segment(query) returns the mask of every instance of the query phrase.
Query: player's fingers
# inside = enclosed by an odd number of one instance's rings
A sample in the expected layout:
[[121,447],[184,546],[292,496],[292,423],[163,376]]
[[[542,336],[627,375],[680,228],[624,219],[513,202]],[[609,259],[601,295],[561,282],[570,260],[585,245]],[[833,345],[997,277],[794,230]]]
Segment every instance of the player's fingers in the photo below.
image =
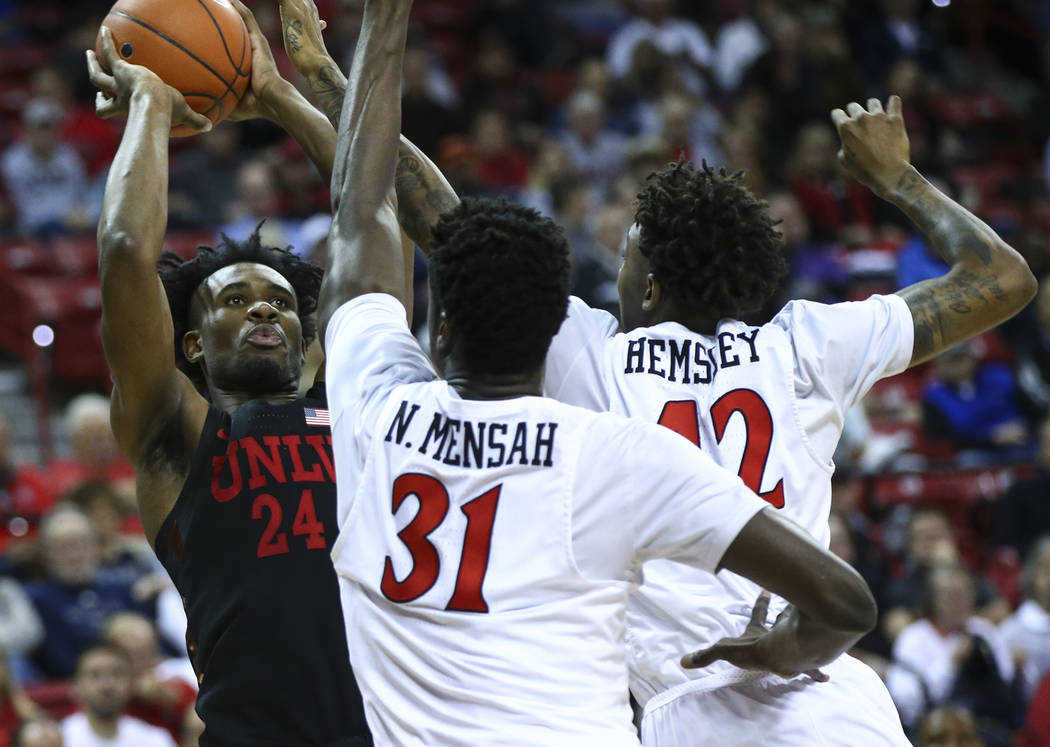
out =
[[763,591],[756,600],[752,612],[751,619],[751,623],[760,626],[764,626],[766,621],[771,596],[768,591]]
[[871,114],[878,114],[883,112],[883,108],[881,103],[878,98],[869,98],[867,101],[867,111]]
[[96,113],[100,118],[107,119],[117,115],[120,111],[115,99],[109,97],[101,91],[97,91],[95,99],[95,109]]
[[837,108],[831,111],[831,119],[836,128],[840,128],[844,124],[849,121],[849,117],[844,110],[840,108]]
[[327,22],[323,20],[320,20],[319,23],[322,31],[326,30],[327,26]]
[[89,78],[90,82],[97,88],[108,93],[112,93],[115,89],[115,82],[112,76],[105,73],[102,69],[95,52],[89,49],[86,53]]
[[110,70],[114,70],[117,63],[121,61],[117,50],[115,41],[110,30],[106,25],[101,26],[101,33],[102,41],[101,48],[105,62]]
[[867,112],[859,104],[855,102],[850,102],[847,106],[847,113],[852,117],[857,117]]
[[250,33],[259,32],[259,27],[252,11],[239,0],[230,0],[235,9],[241,17]]
[[894,94],[889,97],[887,108],[887,113],[898,118],[902,113],[902,101],[899,95]]
[[209,132],[212,128],[212,123],[209,118],[196,112],[184,103],[180,106],[179,119],[183,124],[191,127],[199,132]]
[[817,682],[826,682],[830,679],[828,675],[819,669],[807,670],[804,674],[808,676],[812,679]]

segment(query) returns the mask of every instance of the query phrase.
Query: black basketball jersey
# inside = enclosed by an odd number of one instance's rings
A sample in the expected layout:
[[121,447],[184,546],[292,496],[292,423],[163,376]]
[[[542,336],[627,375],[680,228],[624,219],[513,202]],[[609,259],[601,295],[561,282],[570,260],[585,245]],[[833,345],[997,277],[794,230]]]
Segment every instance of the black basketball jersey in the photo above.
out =
[[183,598],[188,617],[187,643],[200,686],[196,709],[206,725],[201,745],[271,747],[342,746],[370,744],[360,696],[351,673],[337,581],[329,553],[336,538],[336,491],[326,399],[322,383],[291,404],[273,404],[261,399],[242,404],[232,416],[213,406],[208,414],[187,482],[156,537],[156,551]]

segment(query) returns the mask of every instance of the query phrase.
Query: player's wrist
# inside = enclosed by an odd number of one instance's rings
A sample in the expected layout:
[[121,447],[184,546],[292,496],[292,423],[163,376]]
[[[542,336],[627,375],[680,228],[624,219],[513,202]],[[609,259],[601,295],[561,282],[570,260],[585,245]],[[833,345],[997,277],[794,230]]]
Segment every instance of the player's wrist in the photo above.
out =
[[897,205],[902,200],[906,199],[908,193],[906,187],[913,182],[912,176],[922,181],[921,174],[909,163],[905,162],[895,169],[889,171],[880,179],[877,191],[880,197]]

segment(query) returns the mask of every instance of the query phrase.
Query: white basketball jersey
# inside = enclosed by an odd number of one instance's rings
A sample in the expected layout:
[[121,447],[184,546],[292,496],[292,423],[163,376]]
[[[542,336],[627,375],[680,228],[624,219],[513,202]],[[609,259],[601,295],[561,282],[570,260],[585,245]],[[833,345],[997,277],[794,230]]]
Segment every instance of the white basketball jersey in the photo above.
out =
[[[749,487],[828,547],[832,460],[846,411],[862,397],[876,380],[905,369],[912,353],[913,323],[907,304],[898,296],[875,296],[862,302],[827,305],[801,301],[789,303],[772,322],[756,328],[731,319],[720,322],[714,335],[700,335],[673,321],[618,334],[616,319],[575,299],[547,358],[545,393],[564,402],[659,423],[681,434],[724,467],[738,473]],[[643,706],[654,695],[676,687],[707,689],[743,675],[724,662],[700,671],[682,670],[675,654],[742,634],[761,588],[727,570],[712,576],[670,561],[656,560],[644,565],[644,584],[631,595],[628,610],[628,639],[632,692]],[[771,619],[785,603],[776,598],[771,606]]]
[[403,306],[390,296],[373,293],[348,302],[333,317],[326,332],[327,370],[341,531],[332,553],[340,584],[352,663],[377,745],[638,745],[629,707],[624,625],[627,595],[644,560],[668,556],[711,572],[741,528],[765,506],[741,481],[664,428],[607,414],[599,414],[540,397],[480,401],[462,399],[434,371],[407,328]]

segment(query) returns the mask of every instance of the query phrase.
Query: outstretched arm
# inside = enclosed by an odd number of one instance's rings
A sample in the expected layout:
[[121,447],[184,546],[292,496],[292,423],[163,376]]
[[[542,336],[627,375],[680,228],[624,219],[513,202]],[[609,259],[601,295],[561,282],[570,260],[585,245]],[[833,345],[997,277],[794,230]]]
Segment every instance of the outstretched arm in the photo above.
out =
[[320,307],[322,326],[340,305],[351,298],[368,293],[386,293],[406,303],[406,263],[402,251],[396,204],[393,194],[395,164],[398,148],[401,111],[401,73],[411,0],[366,0],[361,32],[352,66],[349,85],[341,116],[332,184],[333,224],[330,236],[330,267],[323,286]]
[[[203,131],[211,128],[208,120],[190,110],[182,96],[144,67],[129,64],[120,58],[108,29],[104,28],[102,50],[112,75],[104,73],[93,51],[87,53],[90,80],[100,89],[96,105],[100,115],[107,116],[119,110],[128,112],[127,126],[107,178],[98,230],[99,268],[102,296],[102,332],[104,349],[114,380],[111,418],[113,430],[121,448],[137,468],[143,465],[158,433],[178,419],[184,433],[199,434],[208,406],[176,367],[174,359],[174,335],[171,315],[156,267],[166,229],[168,178],[168,138],[172,124],[186,124]],[[139,500],[144,526],[151,540],[168,507],[160,505],[161,496],[140,491]]]
[[853,102],[845,110],[835,109],[831,116],[843,143],[839,158],[852,176],[905,213],[952,269],[944,276],[917,283],[898,291],[912,310],[915,334],[911,366],[926,361],[947,349],[1012,317],[1029,303],[1036,293],[1037,283],[1025,260],[982,221],[927,182],[909,162],[909,145],[901,112],[901,98],[891,95],[885,112],[877,99],[869,99],[867,110]]
[[[322,35],[323,29],[314,0],[279,0],[286,51],[315,94],[322,109],[335,128],[339,127],[347,81],[325,47]],[[425,252],[429,253],[432,241],[431,231],[439,216],[459,203],[456,193],[433,162],[402,135],[398,151],[395,179],[399,221],[405,233]]]

